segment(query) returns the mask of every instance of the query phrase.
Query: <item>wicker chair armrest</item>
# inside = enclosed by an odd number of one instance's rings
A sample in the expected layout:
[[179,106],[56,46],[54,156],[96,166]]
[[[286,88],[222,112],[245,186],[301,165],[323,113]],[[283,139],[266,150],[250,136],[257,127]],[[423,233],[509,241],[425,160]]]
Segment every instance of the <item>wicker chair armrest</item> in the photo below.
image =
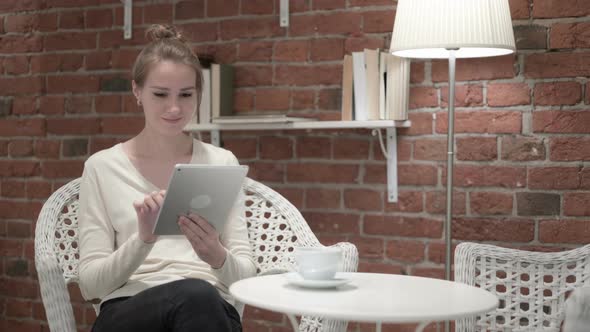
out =
[[61,269],[58,264],[56,259],[50,255],[42,255],[38,252],[35,262],[39,280],[41,293],[50,330],[58,332],[76,332],[76,325],[74,315],[71,304],[68,290]]
[[328,247],[333,247],[340,248],[343,254],[343,258],[342,263],[343,261],[342,272],[356,272],[358,265],[358,251],[355,245],[351,243],[347,242],[340,242]]

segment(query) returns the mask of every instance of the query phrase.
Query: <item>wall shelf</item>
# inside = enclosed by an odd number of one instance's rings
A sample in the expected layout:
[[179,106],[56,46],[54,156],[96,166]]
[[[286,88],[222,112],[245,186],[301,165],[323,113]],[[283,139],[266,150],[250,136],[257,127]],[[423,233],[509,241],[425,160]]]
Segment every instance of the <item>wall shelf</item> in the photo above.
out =
[[257,122],[225,123],[190,124],[185,127],[185,131],[190,132],[203,132],[209,131],[211,135],[211,142],[218,147],[220,144],[220,131],[229,130],[239,131],[256,130],[300,130],[323,129],[386,129],[387,151],[386,155],[387,165],[388,202],[397,202],[398,198],[397,163],[397,153],[396,128],[405,128],[410,127],[411,121],[407,120],[403,121],[383,120],[359,121],[290,121],[287,117],[285,121],[277,122]]

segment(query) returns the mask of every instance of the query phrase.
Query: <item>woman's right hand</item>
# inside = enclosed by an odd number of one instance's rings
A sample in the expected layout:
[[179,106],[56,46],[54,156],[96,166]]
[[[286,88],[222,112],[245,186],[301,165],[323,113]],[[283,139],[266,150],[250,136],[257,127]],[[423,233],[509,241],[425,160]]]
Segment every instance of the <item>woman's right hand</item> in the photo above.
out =
[[137,201],[133,203],[137,215],[138,223],[138,235],[141,240],[146,243],[154,243],[158,237],[152,233],[152,231],[156,222],[159,211],[163,203],[166,192],[164,189],[160,191],[155,191],[148,195],[146,195],[142,201]]

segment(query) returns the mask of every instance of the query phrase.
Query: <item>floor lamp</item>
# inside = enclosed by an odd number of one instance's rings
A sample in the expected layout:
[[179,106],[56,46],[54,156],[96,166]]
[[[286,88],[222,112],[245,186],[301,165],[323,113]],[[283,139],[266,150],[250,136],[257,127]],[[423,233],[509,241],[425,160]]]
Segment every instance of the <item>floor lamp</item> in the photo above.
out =
[[[392,54],[400,57],[430,59],[448,59],[449,78],[447,153],[446,215],[444,227],[445,253],[445,278],[451,280],[451,258],[452,238],[451,234],[454,148],[454,113],[455,91],[455,58],[473,58],[505,55],[515,52],[515,44],[508,0],[398,0],[390,50]],[[449,331],[448,321],[444,330]]]

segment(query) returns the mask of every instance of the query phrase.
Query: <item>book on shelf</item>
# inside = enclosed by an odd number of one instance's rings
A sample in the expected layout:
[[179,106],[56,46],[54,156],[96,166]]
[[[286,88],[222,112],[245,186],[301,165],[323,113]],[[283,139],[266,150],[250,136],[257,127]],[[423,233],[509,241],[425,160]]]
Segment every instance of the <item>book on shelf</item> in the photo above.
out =
[[342,94],[342,120],[407,120],[407,112],[409,99],[410,59],[397,57],[389,53],[366,49],[361,52],[352,52],[352,55],[345,55],[343,63]]
[[317,121],[317,119],[309,117],[299,117],[291,116],[284,114],[274,114],[270,115],[266,114],[264,115],[238,115],[224,116],[216,117],[212,118],[212,123],[224,124],[225,123],[239,124],[250,123],[283,123],[294,122],[313,121]]
[[233,91],[234,71],[232,66],[228,64],[221,64],[213,63],[211,66],[211,118],[218,118],[222,116],[229,116],[233,114]]
[[202,68],[203,81],[201,97],[199,106],[198,117],[198,123],[204,124],[211,122],[211,70],[208,68]]

